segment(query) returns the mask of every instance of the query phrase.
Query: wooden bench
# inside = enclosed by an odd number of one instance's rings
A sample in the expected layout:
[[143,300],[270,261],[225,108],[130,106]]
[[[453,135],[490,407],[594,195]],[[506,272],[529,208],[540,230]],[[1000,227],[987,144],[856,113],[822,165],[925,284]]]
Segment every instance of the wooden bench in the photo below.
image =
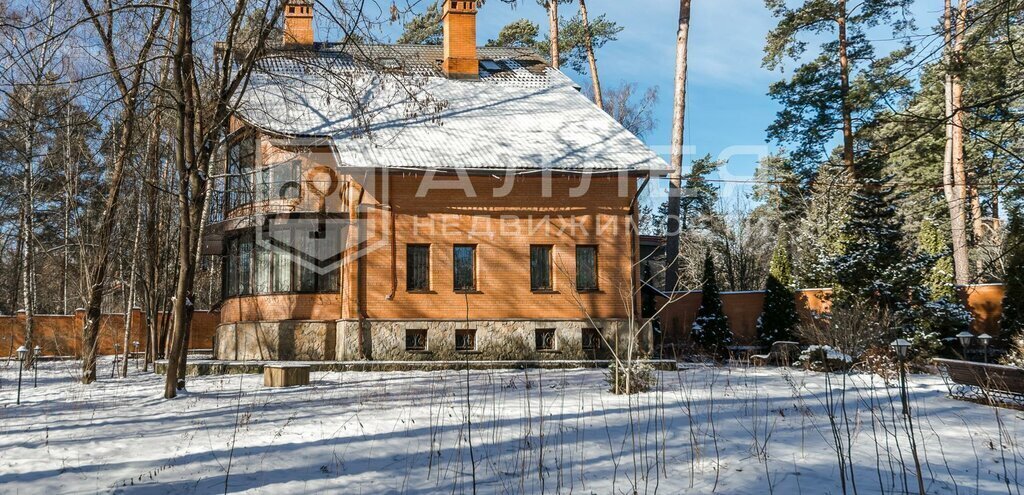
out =
[[790,366],[800,350],[800,346],[798,342],[788,341],[777,341],[772,344],[768,354],[754,355],[750,356],[750,363],[756,366],[764,366],[771,362],[781,366]]
[[264,387],[288,387],[309,385],[310,381],[310,365],[278,363],[264,365]]
[[984,402],[990,404],[1000,403],[1013,405],[1019,407],[1024,407],[1024,369],[1017,367],[938,358],[933,360],[947,386],[950,396],[954,398]]

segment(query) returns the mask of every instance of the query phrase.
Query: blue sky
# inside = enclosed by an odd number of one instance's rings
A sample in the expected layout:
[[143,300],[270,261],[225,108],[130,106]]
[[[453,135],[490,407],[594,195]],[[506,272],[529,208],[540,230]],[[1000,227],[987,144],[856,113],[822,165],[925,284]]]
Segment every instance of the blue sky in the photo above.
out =
[[[769,84],[783,77],[781,73],[767,71],[761,67],[764,39],[776,22],[760,0],[695,0],[693,4],[689,50],[688,93],[684,139],[690,159],[711,153],[713,158],[728,159],[728,163],[720,172],[719,179],[744,180],[752,177],[759,155],[775,150],[775,143],[766,143],[766,130],[779,108],[766,94]],[[671,136],[671,111],[674,89],[675,45],[679,3],[675,0],[588,0],[588,11],[592,17],[605,14],[624,28],[617,41],[611,42],[597,52],[602,85],[608,87],[624,82],[637,82],[641,88],[658,86],[662,95],[654,114],[659,125],[643,140],[653,149],[667,158]],[[532,0],[519,0],[519,7],[513,8],[499,0],[489,0],[480,10],[478,17],[478,42],[482,44],[495,37],[503,25],[520,18],[528,18],[541,25],[542,34],[546,31],[547,13]],[[937,19],[942,7],[941,0],[917,0],[913,12],[919,29],[928,30]],[[729,200],[746,193],[748,187],[724,185],[722,196]],[[564,18],[574,15],[578,7],[574,3],[561,6],[560,13]],[[582,85],[589,85],[589,76],[566,71]],[[422,9],[430,0],[418,0]]]

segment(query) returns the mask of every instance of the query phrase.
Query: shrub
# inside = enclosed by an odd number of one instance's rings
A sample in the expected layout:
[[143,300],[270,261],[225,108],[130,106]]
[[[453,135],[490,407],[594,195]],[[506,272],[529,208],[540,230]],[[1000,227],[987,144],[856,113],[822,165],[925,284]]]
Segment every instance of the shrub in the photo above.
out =
[[802,351],[797,363],[807,369],[827,372],[848,370],[852,367],[854,360],[850,355],[843,353],[827,345],[812,345]]
[[1019,368],[1024,368],[1024,333],[1020,333],[1011,339],[1011,344],[1010,351],[1005,355],[1001,361],[1002,364],[1010,366],[1015,366]]
[[1017,215],[1013,215],[1010,220],[1007,238],[1004,243],[1005,247],[1004,258],[1008,260],[1004,280],[1005,293],[1003,301],[1000,325],[1004,335],[1024,336],[1024,220]]
[[616,361],[611,364],[606,375],[606,380],[610,387],[610,392],[617,394],[632,394],[648,392],[657,385],[657,378],[655,370],[651,363],[635,361],[622,361],[621,366]]

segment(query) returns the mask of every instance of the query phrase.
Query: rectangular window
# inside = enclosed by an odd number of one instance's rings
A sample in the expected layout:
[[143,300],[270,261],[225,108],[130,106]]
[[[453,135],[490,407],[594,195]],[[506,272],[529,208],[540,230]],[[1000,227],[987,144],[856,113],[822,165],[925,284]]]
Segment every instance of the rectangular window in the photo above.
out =
[[285,246],[291,245],[291,230],[283,230],[269,233],[273,238],[279,240],[279,245],[274,246],[273,255],[273,286],[274,292],[290,292],[293,290],[292,285],[292,255]]
[[459,291],[472,291],[476,290],[475,270],[476,260],[476,245],[456,245],[454,248],[454,290]]
[[252,202],[253,185],[252,176],[255,163],[255,138],[251,136],[246,136],[233,141],[229,147],[227,168],[228,174],[227,186],[228,198],[228,210],[233,209]]
[[252,293],[251,276],[253,245],[253,238],[250,236],[243,236],[239,239],[238,258],[238,294],[247,295]]
[[253,175],[256,178],[255,183],[255,202],[266,202],[274,198],[270,195],[273,188],[271,173],[271,169],[265,167],[257,170]]
[[592,291],[598,289],[598,273],[597,250],[597,246],[576,246],[576,264],[577,274],[576,279],[577,291]]
[[535,342],[536,350],[541,351],[555,351],[555,329],[549,329],[535,329]]
[[257,294],[266,294],[271,292],[272,254],[269,247],[266,243],[261,242],[255,244],[255,258],[253,280],[253,291]]
[[470,351],[474,351],[476,348],[476,341],[475,337],[476,333],[476,329],[457,329],[455,337],[455,350],[463,352]]
[[427,329],[406,329],[406,351],[425,351],[427,348]]
[[407,291],[426,291],[430,289],[429,283],[430,263],[429,261],[430,245],[407,245]]
[[593,328],[584,328],[582,331],[582,336],[581,340],[582,344],[582,349],[586,351],[593,351],[597,350],[600,344],[601,340],[598,330]]
[[300,164],[299,160],[293,160],[288,162],[276,164],[272,166],[272,176],[271,199],[295,199],[299,197],[300,191],[299,183],[300,175]]
[[238,295],[237,289],[238,287],[238,244],[237,239],[229,239],[227,242],[227,253],[225,271],[225,288],[224,292],[227,297]]
[[[301,261],[298,259],[294,260],[298,263],[299,285],[297,289],[298,292],[316,292],[317,288],[317,270],[307,261]],[[316,243],[315,232],[311,232],[303,229],[299,229],[294,232],[294,241],[297,248],[301,253],[316,253]]]
[[317,248],[316,249],[317,255],[320,265],[318,270],[317,291],[323,293],[338,292],[340,283],[339,270],[336,261],[340,259],[341,239],[340,240],[341,233],[340,229],[332,225],[328,224],[322,238],[316,239]]
[[535,245],[531,247],[530,269],[531,277],[531,290],[536,291],[543,291],[552,290],[551,261],[552,246],[544,245]]

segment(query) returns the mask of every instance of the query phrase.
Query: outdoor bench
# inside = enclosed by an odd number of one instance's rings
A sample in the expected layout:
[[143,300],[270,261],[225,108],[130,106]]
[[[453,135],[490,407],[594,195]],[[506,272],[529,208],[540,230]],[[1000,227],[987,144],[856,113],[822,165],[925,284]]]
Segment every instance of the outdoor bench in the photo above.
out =
[[937,358],[933,360],[949,390],[949,395],[954,398],[968,400],[979,401],[991,404],[1001,403],[1024,407],[1024,369],[1016,367]]

